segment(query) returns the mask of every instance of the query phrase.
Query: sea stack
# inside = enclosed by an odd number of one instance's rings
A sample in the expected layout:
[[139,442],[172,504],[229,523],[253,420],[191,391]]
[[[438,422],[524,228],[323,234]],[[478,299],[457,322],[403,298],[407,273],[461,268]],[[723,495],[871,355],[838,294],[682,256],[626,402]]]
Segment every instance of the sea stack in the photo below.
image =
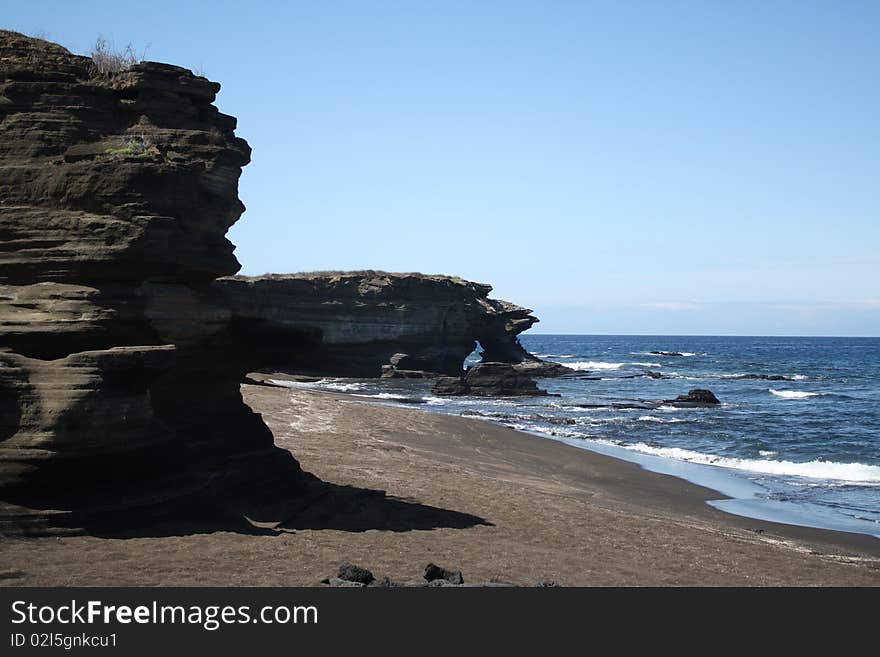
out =
[[143,521],[146,513],[209,508],[235,514],[245,511],[249,497],[267,488],[295,490],[302,472],[288,452],[276,448],[263,420],[242,402],[239,387],[243,363],[221,357],[231,313],[209,299],[208,286],[214,278],[235,273],[240,268],[225,233],[245,209],[237,195],[239,175],[251,156],[248,144],[235,135],[236,119],[219,112],[213,104],[220,85],[176,66],[142,61],[118,72],[96,73],[92,61],[51,43],[0,30],[0,314],[0,531],[15,533],[78,531],[110,519]]

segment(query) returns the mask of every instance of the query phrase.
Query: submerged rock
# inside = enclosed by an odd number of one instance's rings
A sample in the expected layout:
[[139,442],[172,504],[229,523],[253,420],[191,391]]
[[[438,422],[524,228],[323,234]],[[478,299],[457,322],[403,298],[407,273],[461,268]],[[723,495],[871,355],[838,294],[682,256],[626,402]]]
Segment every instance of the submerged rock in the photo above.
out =
[[726,377],[730,379],[743,380],[755,380],[778,381],[791,381],[796,380],[794,377],[782,375],[752,374],[742,374],[738,375],[733,375]]
[[647,378],[656,379],[658,380],[672,378],[660,372],[649,371],[640,376]]

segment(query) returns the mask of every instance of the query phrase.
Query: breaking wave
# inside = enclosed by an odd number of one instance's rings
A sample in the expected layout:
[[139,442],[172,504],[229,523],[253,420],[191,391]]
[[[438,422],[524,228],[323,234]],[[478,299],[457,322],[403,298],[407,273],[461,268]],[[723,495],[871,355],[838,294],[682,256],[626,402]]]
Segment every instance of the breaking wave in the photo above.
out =
[[804,391],[778,390],[770,388],[769,392],[774,395],[782,398],[791,399],[802,399],[822,395],[823,393],[810,392]]
[[661,363],[641,362],[634,362],[630,363],[622,362],[615,363],[599,361],[577,361],[569,363],[563,363],[564,366],[578,371],[605,370],[615,370],[628,365],[644,367],[662,367]]
[[860,463],[843,463],[820,460],[805,462],[743,459],[706,454],[680,448],[655,447],[641,442],[631,445],[619,445],[623,448],[642,453],[694,463],[721,467],[771,475],[793,476],[827,480],[842,481],[866,485],[880,485],[880,466],[869,465]]

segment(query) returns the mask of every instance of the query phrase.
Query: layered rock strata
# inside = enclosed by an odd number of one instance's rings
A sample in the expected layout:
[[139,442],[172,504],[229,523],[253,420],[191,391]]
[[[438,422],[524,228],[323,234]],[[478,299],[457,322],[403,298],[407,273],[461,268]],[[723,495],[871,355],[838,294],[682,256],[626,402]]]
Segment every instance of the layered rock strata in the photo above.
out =
[[275,448],[270,431],[242,401],[238,383],[248,363],[222,357],[232,340],[229,311],[212,301],[208,285],[217,277],[234,273],[239,267],[225,233],[245,209],[237,196],[238,177],[251,156],[248,144],[234,133],[237,121],[212,105],[220,85],[176,66],[143,61],[115,74],[95,76],[91,60],[47,42],[0,30],[0,532],[31,532],[81,529],[106,519],[128,518],[142,524],[146,513],[209,507],[239,513],[258,489],[297,487],[300,470],[288,452]]
[[502,300],[490,299],[491,286],[448,276],[363,271],[359,272],[320,272],[252,277],[237,276],[220,279],[212,285],[218,303],[230,309],[236,321],[254,327],[250,340],[241,345],[246,349],[261,349],[263,332],[278,335],[290,330],[318,329],[323,336],[319,348],[306,352],[292,349],[283,356],[276,351],[273,365],[307,373],[346,377],[414,377],[463,374],[463,362],[480,344],[483,361],[502,362],[530,369],[535,376],[557,375],[569,369],[539,360],[522,348],[517,336],[539,320],[527,309]]

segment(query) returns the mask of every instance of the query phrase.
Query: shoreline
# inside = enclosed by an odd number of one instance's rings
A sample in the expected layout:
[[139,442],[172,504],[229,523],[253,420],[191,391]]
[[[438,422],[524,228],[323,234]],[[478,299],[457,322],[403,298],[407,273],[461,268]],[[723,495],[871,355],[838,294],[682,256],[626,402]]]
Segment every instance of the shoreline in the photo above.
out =
[[720,465],[696,463],[637,451],[591,439],[575,439],[551,436],[538,432],[524,431],[529,435],[557,441],[570,446],[635,464],[646,471],[672,477],[714,492],[714,496],[705,503],[727,513],[755,521],[771,522],[782,525],[861,535],[880,540],[880,527],[873,531],[866,531],[861,523],[853,522],[850,526],[844,527],[845,523],[833,517],[824,525],[808,512],[789,502],[773,501],[759,497],[766,490],[748,479],[742,471]]
[[635,464],[484,421],[386,405],[340,393],[243,384],[243,397],[271,428],[277,445],[292,452],[304,468],[326,482],[326,497],[272,531],[146,532],[123,538],[73,537],[0,540],[0,584],[14,586],[153,585],[210,586],[316,586],[346,560],[398,581],[415,581],[429,561],[463,571],[465,583],[495,580],[527,585],[550,579],[564,586],[744,586],[767,585],[880,586],[880,541],[869,536],[760,521],[725,513],[705,503],[720,498],[716,492],[670,476],[649,472]]
[[[808,528],[858,534],[880,539],[880,526],[867,520],[831,513],[816,504],[803,504],[777,499],[772,494],[773,490],[749,478],[763,471],[727,466],[723,463],[701,462],[628,447],[595,436],[574,434],[554,428],[533,428],[515,422],[516,416],[471,412],[457,412],[455,408],[431,406],[431,397],[419,397],[420,393],[409,393],[399,390],[390,393],[368,394],[350,391],[350,385],[318,387],[294,378],[291,387],[325,393],[351,395],[353,400],[386,404],[399,408],[412,408],[449,416],[474,418],[542,439],[555,441],[582,450],[586,450],[635,464],[648,471],[671,476],[698,486],[715,491],[716,495],[705,502],[731,514],[755,520]],[[262,380],[272,385],[285,385],[289,379],[285,373],[261,374]],[[499,398],[487,398],[486,402],[499,401]]]
[[[741,501],[711,485],[698,483],[680,474],[669,473],[675,466],[663,469],[651,467],[641,458],[665,462],[669,459],[627,451],[622,448],[612,449],[609,445],[608,454],[590,447],[573,444],[570,440],[506,426],[485,418],[474,418],[434,412],[416,406],[411,408],[391,405],[386,400],[321,390],[307,390],[303,392],[329,396],[349,403],[375,405],[391,408],[407,413],[427,413],[469,423],[483,423],[526,439],[536,439],[560,446],[564,449],[589,454],[594,462],[592,468],[605,471],[605,477],[611,472],[621,482],[636,483],[632,490],[641,491],[647,486],[664,494],[663,498],[649,500],[641,496],[636,500],[647,506],[659,506],[661,501],[668,502],[671,511],[693,510],[693,502],[698,501],[708,508],[719,512],[730,528],[761,529],[766,533],[771,531],[783,538],[842,548],[880,558],[880,537],[864,533],[789,523],[740,514],[724,510],[723,503]],[[661,478],[668,481],[636,482],[643,475]],[[713,467],[683,462],[683,466],[708,469]],[[736,477],[731,473],[719,473],[716,477]],[[623,472],[628,465],[636,469],[630,473]],[[625,496],[631,491],[614,491]],[[742,488],[751,487],[749,483],[743,481]],[[534,452],[543,452],[544,448],[536,447]],[[606,447],[596,442],[597,447]],[[675,481],[680,485],[677,491]],[[713,503],[721,503],[717,508]],[[618,455],[609,452],[623,453]]]

